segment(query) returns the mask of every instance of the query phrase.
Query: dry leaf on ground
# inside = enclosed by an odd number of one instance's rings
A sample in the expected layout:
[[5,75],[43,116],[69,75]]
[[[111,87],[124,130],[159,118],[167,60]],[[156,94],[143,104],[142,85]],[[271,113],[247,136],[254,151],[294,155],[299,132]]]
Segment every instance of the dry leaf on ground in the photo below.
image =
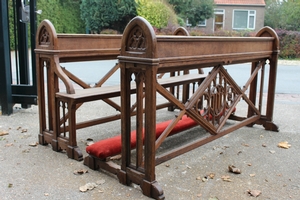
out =
[[82,169],[78,169],[80,170],[75,170],[73,173],[76,175],[81,175],[89,172],[87,171],[89,170]]
[[110,157],[110,160],[120,160],[121,158],[121,154],[120,154]]
[[36,142],[33,142],[29,144],[30,145],[28,146],[35,147],[40,143]]
[[278,143],[278,147],[282,148],[287,149],[291,147],[290,143],[289,145],[287,141],[285,141],[283,142]]
[[261,193],[261,191],[257,190],[249,190],[247,191],[251,196],[256,197],[258,197]]
[[236,174],[240,174],[241,172],[241,170],[233,165],[229,165],[228,168],[229,172],[235,173]]
[[23,133],[27,132],[27,129],[23,129],[22,128],[21,133]]
[[97,188],[97,184],[95,183],[88,183],[83,186],[80,186],[79,189],[81,192],[85,192],[89,190],[93,190],[96,186]]
[[232,179],[231,181],[230,176],[225,175],[221,177],[222,180],[228,182],[232,182]]
[[0,131],[0,136],[8,135],[10,133],[7,131]]

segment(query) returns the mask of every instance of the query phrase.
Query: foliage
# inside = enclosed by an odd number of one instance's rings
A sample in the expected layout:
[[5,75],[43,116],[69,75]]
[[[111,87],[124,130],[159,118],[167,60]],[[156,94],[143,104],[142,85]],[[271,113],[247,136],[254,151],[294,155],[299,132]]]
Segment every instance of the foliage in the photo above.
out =
[[[80,0],[37,0],[36,3],[37,10],[42,10],[42,14],[37,16],[37,24],[40,24],[41,20],[48,19],[53,23],[55,27],[57,32],[62,33],[85,33],[85,26],[83,22],[80,18],[80,11],[79,7],[80,3]],[[8,1],[9,24],[10,44],[10,49],[14,49],[17,43],[15,35],[15,22],[17,22],[17,19],[15,19],[14,8],[13,1]],[[30,35],[29,23],[28,26],[28,36]],[[30,37],[28,37],[28,44],[30,45]]]
[[80,4],[80,0],[41,0],[37,1],[37,8],[38,10],[42,10],[42,14],[37,16],[38,25],[42,20],[47,19],[51,21],[54,25],[55,28],[58,33],[84,33],[85,31],[85,27],[83,22],[80,18],[80,10],[79,6]]
[[282,58],[300,58],[300,32],[294,31],[290,31],[279,29],[275,31],[276,32],[279,38],[280,44],[280,52],[279,56]]
[[136,5],[134,0],[83,0],[80,6],[81,12],[81,19],[84,20],[86,26],[93,32],[98,33],[102,30],[107,28],[114,29],[122,33],[127,24],[136,14]]
[[173,6],[176,13],[178,15],[183,19],[188,19],[189,24],[193,25],[191,26],[196,26],[200,21],[204,21],[206,19],[213,17],[214,11],[214,0],[168,0],[169,3]]
[[285,0],[281,1],[277,0],[266,0],[265,25],[273,28],[290,30],[295,31],[300,31],[300,23],[299,25],[300,17],[300,0],[296,0],[290,1]]
[[137,13],[138,15],[143,17],[149,21],[151,25],[159,29],[165,27],[169,24],[177,24],[177,19],[176,15],[173,10],[168,3],[163,0],[136,0],[137,6]]

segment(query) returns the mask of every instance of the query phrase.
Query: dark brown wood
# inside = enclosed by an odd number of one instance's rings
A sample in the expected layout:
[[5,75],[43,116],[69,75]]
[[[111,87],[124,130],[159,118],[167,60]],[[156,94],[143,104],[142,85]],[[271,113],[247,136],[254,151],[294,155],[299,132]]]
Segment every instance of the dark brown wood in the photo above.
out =
[[[155,165],[187,152],[242,127],[257,124],[262,125],[268,130],[279,131],[273,120],[273,115],[275,91],[277,62],[279,48],[277,35],[271,28],[266,27],[259,31],[256,37],[230,37],[200,37],[184,36],[180,37],[168,36],[156,36],[150,24],[144,19],[136,16],[127,26],[123,35],[121,52],[118,58],[122,73],[121,82],[122,109],[121,113],[122,139],[122,161],[120,175],[120,182],[126,184],[133,182],[140,185],[144,194],[155,199],[163,199],[163,194],[158,188],[158,184],[155,180]],[[212,66],[213,68],[211,72],[194,92],[187,97],[188,101],[184,103],[177,100],[172,93],[161,86],[154,74],[178,70],[186,70],[203,68]],[[140,102],[136,105],[145,108],[145,116],[136,115],[136,120],[145,127],[142,132],[139,128],[136,137],[140,137],[145,133],[144,149],[138,148],[135,152],[139,155],[144,155],[144,161],[143,165],[131,161],[130,141],[131,123],[129,112],[130,106],[130,91],[132,86],[130,77],[138,75],[143,73],[145,89],[143,93],[137,90],[136,95],[141,97],[145,95],[145,103]],[[155,151],[162,143],[179,118],[185,114],[189,116],[203,128],[211,134],[206,137],[172,150],[161,155],[156,155]],[[157,91],[181,110],[178,118],[174,119],[173,123],[169,125],[161,137],[156,140],[155,131],[156,111],[155,113],[156,100],[155,95]],[[251,74],[242,89],[237,85],[225,68],[227,65],[252,62]],[[264,71],[266,61],[270,61],[270,69],[266,105],[266,115],[262,110],[263,97],[262,92],[264,77],[257,78],[259,72]],[[235,109],[240,101],[244,101],[248,107],[248,113],[244,116],[235,116]],[[229,119],[238,121],[234,124],[229,126],[224,123]],[[259,85],[260,91],[256,90]]]
[[[121,42],[121,35],[96,35],[74,34],[57,34],[53,26],[50,21],[46,20],[39,25],[36,38],[37,44],[35,51],[37,56],[38,93],[39,99],[40,129],[39,140],[39,144],[51,144],[54,151],[66,150],[69,158],[73,158],[79,161],[83,159],[81,151],[77,145],[76,134],[77,129],[82,128],[120,119],[122,114],[117,114],[100,118],[93,119],[78,123],[76,120],[76,110],[84,103],[97,100],[102,100],[121,113],[121,106],[109,99],[113,97],[120,97],[120,86],[102,86],[108,79],[113,74],[119,69],[118,63],[106,74],[100,77],[94,88],[87,84],[82,80],[67,70],[61,67],[61,63],[66,62],[101,60],[116,59],[120,52]],[[164,77],[159,80],[162,86],[172,88],[179,87],[184,84],[187,85],[191,83],[200,82],[206,77],[198,74],[199,76],[192,75],[179,77],[174,76],[169,78]],[[132,104],[130,111],[130,115],[137,115],[141,116],[145,110],[141,105]],[[143,83],[141,80],[139,84],[134,84],[133,88],[130,90],[130,94],[135,93],[136,85],[140,92],[144,92]],[[164,103],[156,106],[156,109],[174,106],[170,103]],[[184,28],[180,28],[174,33],[184,35],[186,35]],[[60,91],[59,84],[59,79],[64,84],[66,91]],[[72,81],[83,88],[75,91]],[[138,163],[142,164],[142,154],[139,154]],[[139,147],[142,148],[142,136],[138,141]],[[144,96],[139,96],[136,102],[141,102]],[[177,97],[186,101],[186,98]],[[47,88],[45,91],[45,84]]]
[[[46,98],[51,111],[49,115],[56,120],[49,119],[49,129],[46,124],[46,109],[40,107],[40,144],[52,143],[53,149],[58,150],[62,148],[67,149],[68,156],[80,160],[82,157],[76,143],[76,130],[106,119],[96,119],[80,125],[76,123],[76,105],[98,99],[107,99],[116,95],[121,97],[120,115],[121,119],[122,153],[121,165],[119,166],[91,156],[86,157],[84,163],[93,169],[104,169],[114,174],[119,178],[120,183],[128,185],[133,182],[139,185],[144,195],[157,199],[165,199],[164,194],[155,177],[155,166],[166,161],[234,131],[244,126],[261,125],[267,130],[279,131],[278,127],[273,121],[273,116],[279,43],[276,33],[270,27],[265,27],[259,31],[255,37],[202,37],[188,36],[185,30],[178,30],[178,35],[184,36],[156,36],[151,25],[144,19],[136,16],[127,26],[123,34],[119,39],[119,48],[115,49],[108,45],[106,52],[104,44],[100,45],[103,49],[89,49],[68,45],[73,40],[84,41],[85,35],[73,36],[56,34],[52,25],[47,22],[42,22],[38,32],[37,42],[40,46],[36,51],[40,68],[46,68],[48,72],[47,80],[54,84],[48,88],[48,98],[43,90],[44,86],[43,69],[37,70],[40,83],[39,94],[43,96],[39,101],[40,105],[46,106]],[[81,92],[75,91],[67,76],[60,67],[59,63],[77,60],[88,60],[112,58],[114,56],[118,58],[121,71],[121,85],[116,89],[102,87],[85,89]],[[156,150],[163,145],[168,134],[182,115],[187,115],[195,121],[199,126],[207,131],[207,136],[197,139],[192,142],[159,155],[156,154]],[[174,106],[180,110],[178,117],[167,128],[157,140],[155,134],[157,104],[156,99],[157,92],[164,97]],[[249,77],[241,89],[225,68],[237,63],[248,63],[252,63]],[[198,74],[196,80],[191,77],[195,76],[191,74],[182,75],[161,80],[157,79],[165,73],[180,71],[185,73],[189,70],[195,69],[200,72],[207,67],[213,67],[210,73],[206,76]],[[67,102],[69,126],[61,127],[58,107],[60,102]],[[185,84],[199,84],[192,90],[182,92],[185,100],[177,99],[175,89],[165,89],[181,85],[185,85],[186,90],[191,88]],[[267,100],[263,100],[262,92],[266,63],[269,62]],[[132,116],[136,118],[136,135],[137,143],[135,151],[131,151]],[[242,100],[249,109],[245,115],[237,115],[234,111]],[[58,79],[63,81],[67,89],[66,93],[59,92]],[[233,125],[226,125],[226,120],[237,120]],[[131,93],[136,93],[136,103],[132,102]],[[69,135],[60,133],[60,129],[69,130]],[[50,31],[46,35],[48,39],[44,39],[44,29]],[[91,36],[90,41],[94,37],[101,41],[101,36]],[[58,44],[64,44],[63,50]],[[258,79],[258,74],[262,74],[262,78]],[[189,77],[185,81],[184,77]],[[265,102],[265,107],[261,104]]]

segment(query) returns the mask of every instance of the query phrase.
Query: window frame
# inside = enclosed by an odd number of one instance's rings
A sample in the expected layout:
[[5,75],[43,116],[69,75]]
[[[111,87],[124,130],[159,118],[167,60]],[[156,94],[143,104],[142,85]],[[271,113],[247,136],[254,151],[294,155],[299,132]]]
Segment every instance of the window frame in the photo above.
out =
[[[197,26],[202,27],[206,27],[207,25],[207,20],[206,19],[202,21],[200,21],[198,22]],[[202,22],[202,25],[201,23]]]
[[[239,9],[234,9],[233,11],[232,24],[232,29],[235,30],[247,30],[247,29],[251,30],[255,30],[256,22],[256,10]],[[234,21],[235,23],[235,11],[243,11],[247,12],[247,26],[246,28],[242,28],[234,27],[235,26]],[[254,17],[253,23],[253,27],[250,28],[249,26],[250,24],[250,18],[253,17]],[[255,13],[250,13],[253,12]]]
[[222,23],[216,23],[218,24],[222,24],[222,29],[224,29],[225,25],[225,9],[215,8],[214,10],[213,25],[215,31],[215,28],[216,24],[215,19],[216,15],[223,15],[223,19]]

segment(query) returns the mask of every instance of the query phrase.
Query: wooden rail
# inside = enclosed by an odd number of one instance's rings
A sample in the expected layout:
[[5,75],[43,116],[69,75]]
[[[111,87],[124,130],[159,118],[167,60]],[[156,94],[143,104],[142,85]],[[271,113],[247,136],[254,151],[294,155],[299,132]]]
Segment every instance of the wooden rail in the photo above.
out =
[[[101,168],[116,174],[121,183],[128,185],[132,182],[139,184],[144,194],[155,199],[165,199],[164,194],[155,177],[155,166],[159,164],[227,134],[244,126],[263,125],[266,130],[279,131],[278,127],[273,121],[273,116],[279,42],[276,34],[269,26],[260,30],[255,37],[197,37],[187,36],[183,37],[165,36],[156,36],[150,24],[144,19],[136,16],[127,26],[124,32],[121,44],[121,52],[118,58],[121,69],[121,123],[122,145],[122,157],[120,166],[91,156],[85,157],[85,164],[94,169]],[[157,81],[157,73],[166,72],[174,70],[187,70],[199,68],[213,67],[211,71],[195,92],[189,98],[185,103],[179,101]],[[178,121],[185,114],[195,121],[198,125],[209,133],[207,137],[201,138],[162,154],[155,154],[157,150]],[[156,96],[157,92],[166,98],[180,109],[179,113],[159,138],[155,139],[156,111]],[[225,68],[232,64],[252,62],[249,77],[241,89]],[[134,152],[130,148],[132,119],[130,112],[131,99],[130,95],[132,89],[136,90],[137,100],[137,110],[145,109],[145,114],[138,112],[136,116],[136,147]],[[241,101],[248,107],[248,111],[243,115],[237,115],[234,111]],[[267,99],[263,101],[263,89],[266,67],[270,67],[267,79]],[[132,76],[140,75],[134,89],[132,87]],[[235,120],[237,123],[224,124],[229,120]],[[145,102],[139,101],[143,95]],[[139,140],[144,135],[145,140]],[[144,88],[142,93],[140,88]]]

